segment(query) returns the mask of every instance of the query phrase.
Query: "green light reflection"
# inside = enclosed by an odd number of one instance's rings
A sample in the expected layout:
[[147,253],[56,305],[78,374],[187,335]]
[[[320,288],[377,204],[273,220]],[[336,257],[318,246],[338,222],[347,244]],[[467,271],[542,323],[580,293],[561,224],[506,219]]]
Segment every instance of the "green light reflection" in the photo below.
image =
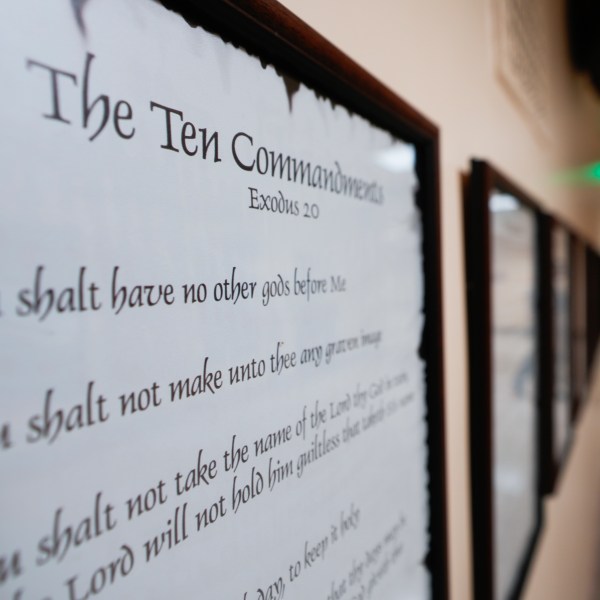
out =
[[564,184],[573,184],[584,185],[588,184],[596,185],[600,185],[600,162],[596,162],[577,168],[560,171],[552,175],[552,179],[555,183]]

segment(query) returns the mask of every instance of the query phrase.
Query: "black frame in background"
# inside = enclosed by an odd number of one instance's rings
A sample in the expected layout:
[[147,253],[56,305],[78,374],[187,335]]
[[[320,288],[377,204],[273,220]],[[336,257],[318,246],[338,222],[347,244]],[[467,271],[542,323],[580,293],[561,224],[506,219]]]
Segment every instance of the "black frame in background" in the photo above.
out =
[[586,292],[587,340],[587,361],[588,373],[591,373],[600,335],[600,255],[589,245],[586,251]]
[[[541,293],[549,314],[549,325],[542,341],[550,350],[550,356],[546,371],[544,394],[541,399],[540,432],[541,451],[540,484],[542,494],[550,494],[556,491],[561,473],[567,461],[573,441],[575,416],[577,404],[574,386],[573,361],[573,287],[572,256],[573,235],[565,225],[549,215],[542,215],[541,247]],[[563,230],[567,241],[567,262],[569,267],[568,284],[569,310],[568,318],[569,326],[568,353],[566,357],[569,367],[569,429],[566,440],[561,452],[557,455],[555,451],[555,430],[554,409],[556,353],[555,313],[557,309],[554,302],[554,259],[552,239],[555,230]]]
[[[552,406],[554,391],[554,360],[548,367],[547,399],[542,397],[541,432],[541,454],[542,458],[541,473],[541,490],[544,495],[555,492],[574,440],[576,422],[585,403],[595,355],[600,337],[600,255],[579,236],[558,220],[545,215],[543,227],[548,232],[543,234],[547,240],[548,248],[542,251],[545,257],[547,273],[542,279],[542,294],[549,294],[551,321],[549,329],[545,339],[551,348],[554,356],[554,320],[553,289],[551,281],[546,287],[546,282],[551,280],[553,271],[551,240],[553,229],[560,228],[565,232],[569,241],[569,352],[568,356],[569,368],[570,417],[568,438],[560,456],[554,454],[554,433],[555,429]],[[584,266],[577,265],[577,260],[584,261]],[[578,314],[583,307],[584,317]]]
[[475,599],[480,600],[506,600],[495,597],[495,562],[494,551],[493,434],[492,411],[493,393],[491,267],[491,249],[489,199],[493,189],[510,194],[533,211],[536,222],[537,315],[538,387],[536,394],[537,421],[535,447],[539,456],[534,457],[538,472],[537,480],[532,482],[532,490],[536,498],[536,519],[520,569],[515,573],[509,598],[516,599],[522,590],[542,524],[542,500],[540,492],[540,469],[541,437],[540,408],[541,400],[547,393],[547,372],[552,356],[548,342],[550,310],[547,294],[543,294],[543,285],[547,286],[548,264],[548,253],[542,251],[549,240],[542,224],[543,218],[535,201],[515,184],[484,160],[473,160],[464,205],[465,250],[467,285],[470,405],[471,497],[473,535],[473,564]]
[[[587,256],[585,244],[575,233],[571,232],[570,255],[571,287],[571,311],[570,315],[571,321],[571,384],[573,392],[572,421],[576,421],[585,402],[587,393],[589,370],[589,337],[587,285]],[[583,318],[580,312],[581,308],[584,313]]]
[[432,575],[432,597],[436,600],[445,600],[448,596],[444,409],[442,303],[439,187],[439,135],[438,128],[275,0],[160,0],[166,7],[180,13],[190,24],[199,25],[269,62],[292,83],[299,81],[414,146],[416,150],[416,169],[419,181],[417,204],[422,213],[423,239],[422,257],[425,282],[424,315],[425,321],[420,353],[426,364],[427,437],[430,510],[430,543],[427,566]]

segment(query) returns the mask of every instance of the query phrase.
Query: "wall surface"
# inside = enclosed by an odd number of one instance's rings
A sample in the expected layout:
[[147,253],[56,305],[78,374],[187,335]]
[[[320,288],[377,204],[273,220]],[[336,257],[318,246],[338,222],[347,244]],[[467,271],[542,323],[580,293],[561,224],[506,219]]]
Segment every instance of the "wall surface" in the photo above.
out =
[[[444,290],[447,469],[451,598],[455,600],[472,599],[472,564],[471,557],[467,356],[462,216],[461,175],[468,172],[471,157],[487,159],[599,249],[600,245],[600,187],[557,183],[556,172],[600,160],[600,105],[584,78],[574,74],[568,64],[562,0],[541,2],[543,34],[548,43],[542,49],[542,59],[548,67],[548,112],[543,133],[498,77],[494,12],[500,3],[489,0],[374,0],[368,4],[359,0],[282,0],[283,4],[440,127],[441,135],[441,187]],[[574,443],[557,492],[546,501],[544,528],[526,586],[525,599],[595,599],[600,560],[600,380],[590,387],[590,399],[578,422]]]

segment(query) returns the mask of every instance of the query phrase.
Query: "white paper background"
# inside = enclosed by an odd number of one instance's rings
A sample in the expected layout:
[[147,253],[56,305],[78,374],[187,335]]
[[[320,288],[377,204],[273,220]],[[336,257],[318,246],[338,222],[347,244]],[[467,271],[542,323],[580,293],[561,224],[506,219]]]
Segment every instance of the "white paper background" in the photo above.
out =
[[[285,583],[285,599],[327,598],[346,579],[346,598],[421,598],[429,596],[429,575],[422,564],[429,545],[423,366],[417,354],[422,328],[421,230],[414,202],[415,177],[410,166],[392,157],[410,157],[412,149],[303,87],[294,95],[291,113],[283,80],[270,68],[154,3],[141,0],[88,2],[84,10],[86,35],[78,30],[69,2],[26,1],[0,8],[1,121],[2,217],[0,224],[0,332],[0,425],[9,423],[13,447],[0,451],[1,493],[0,556],[20,552],[22,573],[0,585],[0,596],[9,597],[22,588],[24,598],[70,598],[65,582],[76,575],[76,595],[84,597],[94,573],[120,556],[126,543],[136,556],[132,571],[98,592],[109,598],[255,598],[280,576]],[[310,447],[313,431],[255,459],[252,441],[296,422],[318,402],[322,407],[396,376],[401,384],[368,402],[372,409],[398,407],[387,419],[323,457],[233,513],[230,504],[232,474],[224,472],[222,458],[234,435],[250,448],[250,460],[237,469],[238,482],[247,483],[253,466],[265,474],[270,459],[295,462]],[[333,169],[337,160],[345,174],[381,184],[386,199],[381,205],[238,169],[231,154],[231,139],[240,130],[253,137],[255,145]],[[280,340],[289,353],[374,331],[382,331],[382,343],[334,356],[329,365],[300,365],[283,373],[229,386],[227,368],[270,356]],[[86,266],[86,281],[98,284],[102,310],[23,317],[17,315],[19,291],[33,286],[36,267],[44,265],[43,284],[59,289],[76,285],[79,268]],[[109,421],[59,435],[54,442],[27,443],[28,419],[42,412],[47,390],[53,389],[52,408],[66,410],[84,401],[89,381],[106,399]],[[38,542],[52,530],[57,509],[62,508],[61,524],[74,527],[91,514],[97,492],[112,505],[116,527],[39,566]],[[164,113],[150,110],[151,100],[183,111],[186,119],[219,135],[220,163],[165,150]],[[81,90],[86,52],[92,52],[90,98],[107,93],[112,107],[122,98],[133,106],[135,137],[123,141],[109,125],[92,143],[87,139],[99,123],[94,112],[88,130],[82,129]],[[292,295],[261,306],[262,283],[279,275],[292,280],[295,269],[329,281],[333,274],[346,278],[348,291],[307,298]],[[116,316],[109,303],[113,266],[119,265],[119,282],[128,286],[171,283],[175,290],[175,305],[125,309]],[[226,303],[183,304],[182,284],[206,282],[210,299],[213,284],[230,276],[236,265],[236,280],[257,281],[256,298]],[[168,383],[200,373],[206,356],[212,369],[222,369],[225,382],[220,391],[170,403]],[[166,529],[176,507],[188,503],[188,539],[146,564],[143,543]],[[249,188],[320,206],[317,220],[249,209]],[[218,464],[218,477],[177,498],[173,475],[195,468],[198,450]],[[78,84],[60,79],[61,109],[72,125],[41,117],[51,109],[49,73],[26,65],[28,58],[78,75]],[[158,383],[162,405],[121,418],[118,397]],[[125,501],[163,481],[167,503],[128,521]],[[192,517],[224,495],[228,514],[197,533]],[[397,524],[401,525],[360,580],[350,586],[348,574]],[[330,529],[351,506],[360,509],[358,527],[333,544]],[[329,537],[327,556],[310,567],[303,564],[305,541],[311,545]],[[329,437],[342,433],[345,417],[324,424]],[[288,571],[300,559],[301,575],[291,583]],[[349,416],[360,420],[369,410],[354,409]]]

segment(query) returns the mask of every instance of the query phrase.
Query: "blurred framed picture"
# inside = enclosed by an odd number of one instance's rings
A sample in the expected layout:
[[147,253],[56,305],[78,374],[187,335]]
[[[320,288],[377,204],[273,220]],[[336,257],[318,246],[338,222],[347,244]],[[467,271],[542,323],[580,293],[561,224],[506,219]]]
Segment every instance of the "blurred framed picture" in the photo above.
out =
[[534,200],[491,165],[482,161],[473,161],[465,204],[466,262],[467,274],[470,379],[472,508],[475,598],[501,600],[518,597],[523,585],[542,521],[539,481],[540,382],[543,363],[540,352],[542,330],[547,327],[548,310],[540,305],[540,251],[541,215]]
[[575,400],[572,375],[573,371],[572,357],[574,345],[572,335],[573,327],[572,268],[571,251],[572,247],[571,234],[560,222],[549,216],[542,217],[541,245],[541,298],[542,314],[549,314],[549,326],[542,330],[541,359],[548,375],[541,382],[541,490],[543,494],[552,493],[556,488],[561,470],[565,463],[572,440],[574,405]]

